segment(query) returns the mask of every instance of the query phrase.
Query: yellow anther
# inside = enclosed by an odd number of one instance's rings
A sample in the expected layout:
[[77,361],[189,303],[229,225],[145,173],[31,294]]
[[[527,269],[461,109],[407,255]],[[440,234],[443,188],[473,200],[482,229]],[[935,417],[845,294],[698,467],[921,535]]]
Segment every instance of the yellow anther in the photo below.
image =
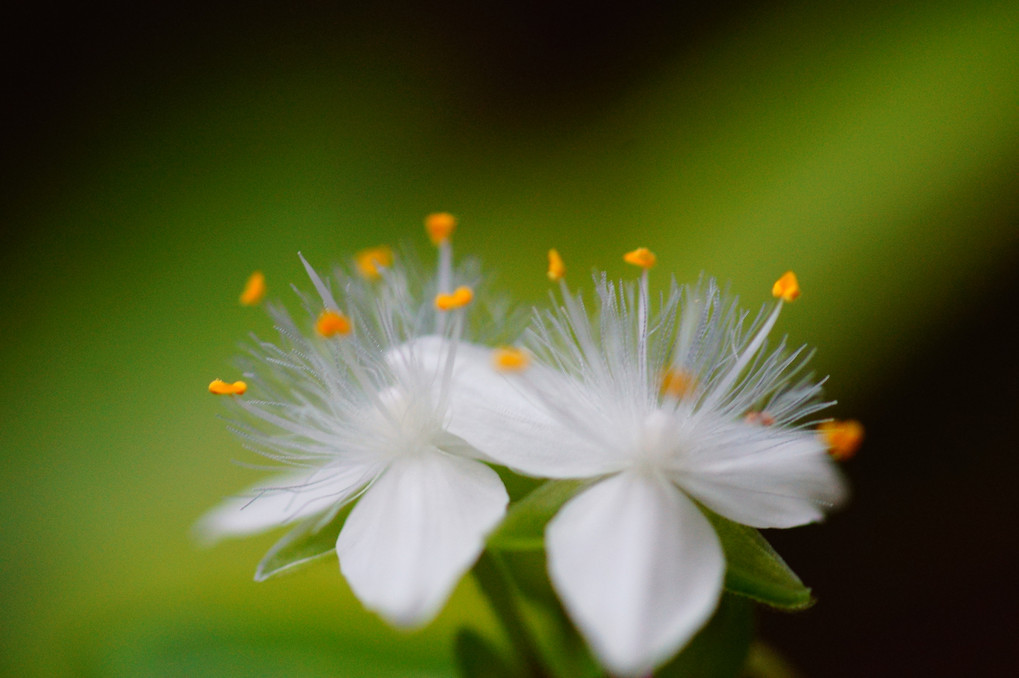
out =
[[821,423],[818,429],[829,449],[829,453],[835,460],[842,461],[852,458],[864,440],[864,428],[860,422],[853,420],[835,421]]
[[449,294],[440,293],[436,296],[434,301],[436,308],[442,311],[447,311],[461,308],[469,304],[473,299],[473,292],[471,288],[466,286],[460,286],[453,293]]
[[781,298],[784,302],[791,302],[800,296],[800,289],[797,278],[792,271],[788,271],[774,283],[772,290],[772,295],[777,298]]
[[566,273],[566,268],[562,258],[556,249],[550,249],[548,252],[548,259],[549,263],[548,268],[547,275],[550,280],[556,282],[562,279]]
[[264,274],[260,271],[256,271],[251,274],[247,280],[243,291],[239,299],[241,305],[246,306],[251,306],[256,305],[261,302],[265,295],[267,290]]
[[692,393],[696,385],[694,377],[684,370],[676,368],[671,368],[664,371],[662,377],[660,390],[662,395],[668,395],[674,398],[679,399],[684,397]]
[[425,228],[433,244],[437,246],[447,241],[455,229],[458,220],[451,214],[442,212],[428,215],[425,221]]
[[243,381],[238,381],[231,383],[224,382],[223,380],[216,379],[209,384],[209,392],[216,395],[241,395],[245,393],[247,389],[247,384]]
[[316,322],[315,329],[320,336],[328,338],[339,335],[344,335],[349,334],[352,328],[350,320],[342,314],[334,310],[326,309],[319,316]]
[[774,417],[768,413],[763,411],[752,411],[745,414],[744,421],[749,424],[754,424],[764,426],[772,426],[775,422]]
[[655,254],[646,248],[641,247],[625,254],[623,258],[625,262],[645,269],[649,269],[655,265],[657,259]]
[[389,246],[383,245],[377,247],[361,250],[355,254],[355,264],[358,271],[363,277],[369,280],[378,280],[381,276],[381,269],[391,267],[393,263],[393,254],[392,250]]
[[521,349],[510,346],[505,346],[496,349],[493,353],[492,358],[493,365],[496,370],[506,372],[515,372],[524,370],[529,366],[530,360],[530,355]]

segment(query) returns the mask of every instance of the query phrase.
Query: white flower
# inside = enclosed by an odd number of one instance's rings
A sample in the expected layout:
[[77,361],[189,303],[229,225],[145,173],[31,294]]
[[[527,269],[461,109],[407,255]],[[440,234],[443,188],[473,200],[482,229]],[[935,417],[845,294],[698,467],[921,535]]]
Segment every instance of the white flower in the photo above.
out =
[[[718,538],[697,504],[754,528],[788,527],[816,521],[844,496],[843,482],[805,418],[828,404],[820,402],[820,386],[808,376],[798,376],[806,361],[802,349],[787,354],[784,342],[769,350],[766,339],[779,314],[782,300],[746,327],[746,314],[721,295],[713,280],[689,289],[673,284],[652,318],[647,273],[654,256],[643,250],[626,259],[646,268],[638,286],[599,281],[593,321],[579,298],[562,287],[563,305],[537,318],[528,338],[536,360],[528,369],[499,374],[478,364],[468,383],[456,393],[452,430],[516,471],[549,478],[590,478],[592,483],[566,503],[545,529],[549,574],[567,610],[603,664],[615,674],[646,675],[683,647],[711,616],[722,589],[725,560]],[[798,293],[793,276],[776,285],[776,295],[791,300]]]
[[[449,398],[459,378],[453,369],[457,350],[485,351],[460,341],[471,292],[464,277],[470,270],[452,271],[447,233],[440,241],[440,266],[436,280],[424,280],[391,263],[391,254],[381,250],[373,257],[358,257],[357,266],[366,280],[337,271],[338,294],[304,262],[318,295],[304,298],[308,319],[298,323],[284,309],[272,309],[281,343],[258,342],[252,350],[253,363],[247,377],[253,391],[234,400],[240,414],[234,427],[251,448],[286,466],[286,470],[209,512],[198,524],[199,532],[208,538],[254,533],[287,524],[326,526],[347,503],[357,500],[335,543],[342,573],[363,604],[397,626],[417,626],[430,620],[443,605],[457,582],[481,552],[486,534],[502,519],[509,498],[498,475],[481,461],[484,455],[447,430]],[[216,392],[243,393],[243,388]]]

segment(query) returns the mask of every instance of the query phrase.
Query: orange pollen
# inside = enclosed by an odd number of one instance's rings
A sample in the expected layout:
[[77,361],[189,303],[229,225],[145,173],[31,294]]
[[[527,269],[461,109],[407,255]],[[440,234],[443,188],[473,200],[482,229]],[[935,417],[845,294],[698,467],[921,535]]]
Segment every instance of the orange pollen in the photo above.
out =
[[217,395],[241,395],[245,393],[247,389],[247,384],[243,381],[236,381],[231,384],[219,379],[216,379],[210,383],[208,388],[210,393]]
[[355,254],[355,265],[359,273],[365,278],[372,281],[377,280],[381,277],[381,269],[392,267],[393,261],[393,254],[392,250],[389,246],[383,245],[376,247],[362,250]]
[[652,268],[656,263],[657,259],[655,254],[646,248],[641,247],[625,254],[623,258],[625,262],[642,268],[646,270]]
[[684,370],[676,368],[671,368],[664,371],[662,376],[660,390],[661,394],[670,396],[677,399],[682,398],[692,393],[696,385],[696,381],[693,376]]
[[772,426],[775,422],[774,417],[766,412],[760,411],[751,411],[746,414],[744,421],[749,424],[755,424],[763,426]]
[[800,289],[797,278],[792,271],[788,271],[775,282],[772,289],[772,295],[777,298],[781,298],[784,302],[791,302],[800,296]]
[[547,275],[550,280],[556,282],[562,279],[566,273],[566,268],[562,258],[556,249],[550,249],[548,252],[548,259],[549,263],[548,268]]
[[260,271],[256,271],[251,274],[247,280],[243,291],[239,298],[240,304],[244,306],[251,306],[256,305],[262,301],[267,291],[266,283],[264,274]]
[[319,316],[315,325],[315,330],[320,336],[328,338],[339,335],[345,335],[349,334],[352,328],[350,320],[342,314],[334,310],[326,309]]
[[496,370],[506,372],[514,372],[521,371],[527,368],[530,362],[530,357],[526,352],[518,348],[509,346],[505,346],[497,349],[493,352],[492,361]]
[[830,456],[838,461],[844,461],[854,456],[864,439],[864,428],[859,421],[851,420],[836,420],[820,424],[818,429],[828,447]]
[[427,215],[425,222],[425,227],[430,239],[433,244],[437,246],[447,241],[457,226],[457,219],[451,214],[444,212]]
[[440,293],[435,298],[434,302],[437,309],[443,311],[447,311],[461,308],[469,304],[473,299],[473,292],[470,287],[464,286],[459,286],[453,293],[449,294]]

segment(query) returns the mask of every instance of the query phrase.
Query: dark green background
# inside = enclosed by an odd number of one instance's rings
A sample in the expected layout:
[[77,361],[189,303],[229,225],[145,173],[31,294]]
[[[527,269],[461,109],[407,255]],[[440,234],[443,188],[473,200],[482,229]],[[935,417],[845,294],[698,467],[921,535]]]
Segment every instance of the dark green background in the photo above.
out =
[[297,250],[321,268],[363,246],[421,240],[421,218],[432,210],[450,210],[462,218],[456,249],[479,255],[521,299],[542,299],[546,248],[559,247],[578,286],[594,266],[627,276],[619,254],[645,244],[660,255],[656,279],[715,274],[755,308],[782,271],[796,269],[805,294],[781,319],[781,330],[818,348],[816,369],[830,376],[837,415],[864,418],[869,443],[848,469],[856,487],[856,502],[826,525],[772,535],[787,559],[814,586],[821,603],[803,616],[761,615],[763,633],[811,676],[1000,675],[1019,664],[1013,641],[1017,597],[1007,585],[1015,556],[1015,423],[1019,399],[1013,327],[1019,290],[1019,9],[1014,2],[956,2],[660,5],[636,2],[609,10],[534,2],[482,8],[463,2],[438,9],[396,3],[359,6],[115,6],[14,12],[5,19],[0,361],[0,669],[12,675],[443,675],[449,671],[448,639],[464,621],[488,631],[492,623],[469,583],[428,631],[404,637],[361,610],[330,563],[282,580],[255,585],[250,576],[271,535],[200,551],[187,529],[206,508],[254,478],[231,459],[252,460],[225,430],[206,385],[215,376],[229,377],[237,342],[251,329],[269,333],[264,314],[235,304],[246,274],[262,267],[275,297],[291,301],[288,282],[304,283]]

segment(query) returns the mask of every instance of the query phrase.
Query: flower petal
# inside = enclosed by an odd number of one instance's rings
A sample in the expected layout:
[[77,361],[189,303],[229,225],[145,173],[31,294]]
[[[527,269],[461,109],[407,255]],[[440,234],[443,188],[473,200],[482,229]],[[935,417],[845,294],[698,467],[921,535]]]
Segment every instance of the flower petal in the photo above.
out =
[[550,523],[546,532],[549,572],[563,603],[602,663],[613,673],[627,676],[646,675],[682,647],[711,616],[720,595],[725,567],[722,551],[714,531],[696,506],[667,480],[626,472],[604,480],[570,500]]
[[459,579],[471,566],[483,548],[485,537],[504,515],[509,498],[501,481],[493,470],[476,461],[450,456],[433,449],[411,457],[397,460],[374,483],[355,506],[341,532],[337,544],[340,567],[354,592],[364,605],[398,626],[416,626],[428,622],[443,605]]
[[822,520],[825,510],[844,502],[847,492],[845,482],[816,436],[805,432],[769,431],[753,425],[729,424],[726,429],[712,431],[713,446],[698,450],[684,461],[682,469],[673,475],[675,482],[683,489],[714,511],[734,521],[757,528],[785,528]]
[[331,468],[286,473],[254,486],[236,496],[226,499],[203,516],[195,526],[195,533],[202,542],[213,543],[225,537],[244,536],[272,529],[345,504],[378,473],[373,467],[356,465],[339,469]]
[[[538,400],[533,387],[536,380],[557,378],[547,373],[547,368],[537,365],[530,367],[527,374],[501,374],[491,367],[489,356],[483,362],[463,367],[451,399],[451,419],[447,429],[464,439],[498,463],[524,474],[553,479],[595,477],[619,471],[625,462],[611,445],[601,444],[592,430],[571,427],[568,420],[551,412]],[[464,356],[464,363],[472,361],[472,357]]]
[[522,474],[554,479],[590,478],[616,472],[622,468],[625,462],[610,446],[599,446],[545,414],[535,405],[527,409],[512,407],[511,398],[500,396],[497,388],[479,388],[476,384],[469,386],[460,385],[452,400],[449,430],[483,452],[487,457]]
[[[599,476],[621,469],[620,459],[609,446],[599,445],[593,436],[585,437],[553,415],[537,399],[534,385],[540,382],[540,390],[554,393],[562,391],[569,379],[539,365],[532,365],[522,374],[500,372],[493,367],[492,349],[460,341],[457,347],[450,392],[450,419],[447,430],[481,452],[481,457],[512,468],[524,474],[550,478],[579,478]],[[449,349],[449,340],[429,335],[394,349],[389,360],[393,363],[412,355],[424,368],[438,372]]]
[[453,350],[454,360],[452,376],[455,381],[465,372],[469,378],[477,368],[491,361],[491,349],[465,341],[457,341],[454,349],[452,340],[439,335],[427,335],[395,346],[386,352],[386,361],[390,368],[399,373],[410,370],[425,373],[438,385],[445,370],[447,360]]

